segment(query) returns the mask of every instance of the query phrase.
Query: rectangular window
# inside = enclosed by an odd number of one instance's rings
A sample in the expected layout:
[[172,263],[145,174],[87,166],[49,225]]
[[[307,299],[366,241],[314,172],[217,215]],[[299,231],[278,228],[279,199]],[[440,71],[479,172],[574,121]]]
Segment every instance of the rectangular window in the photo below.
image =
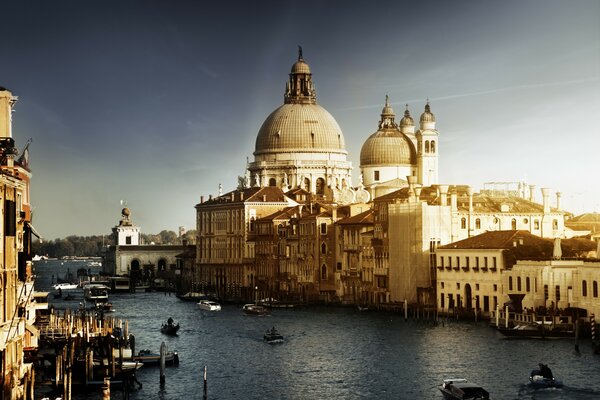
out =
[[468,256],[465,258],[466,264],[467,269],[470,265],[470,258]]
[[497,290],[497,284],[494,284],[493,287],[493,291],[496,292]]
[[458,256],[456,256],[456,266],[457,268],[460,267],[460,257]]
[[478,283],[476,284],[475,285],[477,292],[479,289],[479,284]]
[[5,207],[4,211],[5,215],[4,221],[5,225],[4,230],[5,236],[16,236],[16,205],[14,201],[9,200],[5,200]]
[[341,262],[337,262],[337,269],[338,271],[342,270],[342,264]]
[[375,170],[374,173],[374,179],[375,181],[379,181],[380,177],[380,172],[377,170]]
[[479,257],[476,257],[475,260],[475,267],[478,268],[479,268],[479,261],[480,261]]
[[325,223],[321,223],[320,227],[320,231],[322,235],[327,234],[327,224]]
[[440,308],[443,309],[445,308],[445,297],[444,293],[441,293],[440,296]]
[[547,301],[549,297],[548,289],[548,285],[544,285],[544,300],[546,300]]
[[557,305],[560,300],[561,296],[560,295],[560,286],[558,285],[556,285],[555,290],[555,296]]
[[131,245],[132,243],[132,238],[131,236],[127,236],[125,239],[125,241],[127,245]]

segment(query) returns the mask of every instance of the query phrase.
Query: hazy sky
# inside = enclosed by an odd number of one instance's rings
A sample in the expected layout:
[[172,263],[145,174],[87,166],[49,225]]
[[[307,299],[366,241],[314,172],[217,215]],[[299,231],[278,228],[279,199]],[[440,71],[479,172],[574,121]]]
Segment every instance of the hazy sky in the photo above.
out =
[[195,208],[201,196],[216,195],[221,182],[225,192],[234,189],[254,148],[256,136],[264,119],[282,103],[286,81],[300,44],[313,73],[318,103],[330,112],[342,128],[357,183],[360,149],[365,139],[376,130],[386,93],[397,115],[401,115],[407,102],[416,121],[429,97],[440,135],[440,183],[470,184],[479,190],[485,181],[523,181],[563,192],[563,206],[576,213],[600,210],[600,119],[600,1],[479,1],[124,1],[25,1],[0,2],[0,84],[18,95],[12,132],[20,149],[31,138],[33,225],[46,238],[109,233],[120,217],[121,200],[126,200],[133,219],[148,234],[164,230],[195,229]]

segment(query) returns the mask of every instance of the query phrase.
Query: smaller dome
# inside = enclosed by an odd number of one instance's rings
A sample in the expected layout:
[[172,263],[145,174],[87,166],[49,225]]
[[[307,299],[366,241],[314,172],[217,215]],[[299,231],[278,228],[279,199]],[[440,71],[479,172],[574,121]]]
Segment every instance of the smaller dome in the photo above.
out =
[[300,59],[292,66],[291,71],[292,74],[309,74],[311,73],[309,65],[302,59]]
[[411,118],[410,113],[408,109],[408,105],[406,105],[406,109],[404,113],[404,117],[402,118],[400,122],[400,126],[405,126],[409,125],[410,126],[414,126],[414,121],[412,117]]
[[127,217],[131,216],[130,215],[130,211],[129,208],[126,207],[122,209],[122,216]]
[[433,113],[431,113],[430,108],[429,102],[428,101],[425,107],[425,110],[421,116],[420,119],[420,123],[435,122],[435,117]]
[[396,130],[380,130],[369,137],[365,142],[362,147],[360,155],[360,167],[373,166],[410,165],[415,164],[415,152],[411,143],[403,134]]

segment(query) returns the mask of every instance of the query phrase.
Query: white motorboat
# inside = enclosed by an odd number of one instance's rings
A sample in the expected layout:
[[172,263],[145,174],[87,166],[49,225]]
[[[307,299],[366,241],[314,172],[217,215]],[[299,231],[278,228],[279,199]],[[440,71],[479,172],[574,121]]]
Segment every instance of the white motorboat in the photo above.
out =
[[446,400],[489,400],[489,394],[487,391],[477,384],[467,381],[467,379],[460,378],[458,379],[445,379],[440,387],[438,387]]
[[207,300],[201,300],[201,301],[197,303],[199,307],[201,310],[210,311],[220,311],[222,306],[218,303],[213,301]]
[[65,282],[63,283],[58,283],[53,285],[52,288],[56,290],[70,290],[77,289],[78,287],[78,285],[74,283]]

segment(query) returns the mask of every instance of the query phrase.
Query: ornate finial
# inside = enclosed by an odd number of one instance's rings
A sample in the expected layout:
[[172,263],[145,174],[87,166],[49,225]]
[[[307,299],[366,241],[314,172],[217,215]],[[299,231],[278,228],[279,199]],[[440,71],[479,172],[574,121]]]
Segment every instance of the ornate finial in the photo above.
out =
[[223,194],[223,187],[221,183],[219,183],[219,196],[222,196]]
[[385,105],[388,106],[389,106],[389,97],[386,93],[385,100]]
[[303,48],[299,45],[298,44],[298,49],[299,53],[298,60],[303,60],[302,49]]
[[409,117],[410,115],[409,109],[408,108],[408,104],[405,104],[405,111],[404,113],[405,117]]
[[426,112],[430,112],[430,109],[429,98],[427,98],[427,101],[425,106],[425,110]]

